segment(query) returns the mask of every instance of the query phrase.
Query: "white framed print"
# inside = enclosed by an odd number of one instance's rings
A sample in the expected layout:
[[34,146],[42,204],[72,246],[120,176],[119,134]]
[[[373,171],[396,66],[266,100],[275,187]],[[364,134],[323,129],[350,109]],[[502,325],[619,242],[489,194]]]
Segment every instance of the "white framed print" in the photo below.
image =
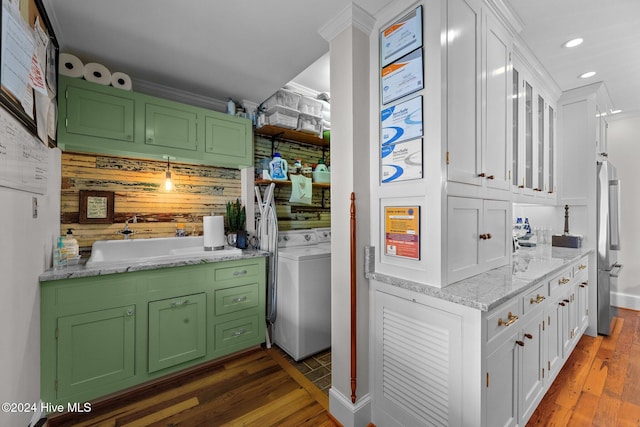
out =
[[423,58],[422,49],[418,49],[381,69],[381,81],[382,105],[394,101],[424,88],[423,68]]
[[422,138],[417,139],[401,143],[395,143],[383,144],[380,151],[381,159],[381,183],[386,183],[397,182],[415,179],[421,179],[423,176],[422,162],[423,154]]
[[423,136],[423,119],[422,96],[419,96],[386,108],[381,111],[381,145],[394,143],[398,143]]
[[422,5],[415,9],[381,31],[380,38],[380,50],[381,66],[383,67],[391,63],[414,50],[422,46]]

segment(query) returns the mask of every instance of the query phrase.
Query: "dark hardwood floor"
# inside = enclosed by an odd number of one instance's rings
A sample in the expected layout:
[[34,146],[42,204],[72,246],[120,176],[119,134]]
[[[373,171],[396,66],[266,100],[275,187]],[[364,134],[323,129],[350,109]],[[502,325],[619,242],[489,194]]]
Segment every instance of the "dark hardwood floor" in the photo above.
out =
[[640,311],[613,308],[614,319],[611,335],[594,337],[583,336],[572,354],[527,424],[528,427],[539,426],[564,426],[635,427],[640,426]]
[[68,414],[50,419],[46,425],[52,427],[58,426],[89,427],[110,427],[123,426],[132,427],[151,426],[162,427],[275,426],[338,427],[337,423],[328,415],[328,397],[275,350],[258,349],[249,353],[212,366],[205,371],[172,381],[157,387],[152,387],[116,400],[94,405],[91,413],[79,414]]
[[[91,413],[50,419],[47,426],[102,427],[128,426],[185,427],[252,426],[339,427],[328,413],[328,398],[326,393],[317,388],[276,349],[260,349],[214,365],[205,371],[159,387],[154,387],[107,405],[96,405]],[[615,309],[611,336],[582,337],[577,346],[526,426],[564,426],[640,427],[640,312],[622,309]]]

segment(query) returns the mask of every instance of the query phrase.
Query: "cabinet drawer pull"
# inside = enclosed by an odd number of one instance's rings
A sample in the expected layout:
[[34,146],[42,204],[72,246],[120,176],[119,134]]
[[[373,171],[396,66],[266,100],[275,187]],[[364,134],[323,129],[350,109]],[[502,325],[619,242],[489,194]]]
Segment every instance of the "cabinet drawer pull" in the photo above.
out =
[[587,268],[587,265],[582,264],[581,263],[578,267],[579,270],[583,270],[583,269]]
[[232,300],[234,303],[238,303],[243,302],[247,300],[247,296],[243,296],[241,297],[237,297]]
[[545,297],[541,295],[537,294],[536,298],[535,300],[532,296],[530,299],[530,304],[538,304],[546,299],[545,298]]
[[531,340],[532,338],[533,340],[533,338],[532,334],[526,333],[525,332],[524,337]]
[[516,344],[522,347],[525,345],[524,341],[518,340],[514,341],[516,342]]
[[241,329],[241,330],[236,331],[231,334],[231,335],[233,338],[238,337],[247,333],[249,332],[245,329]]
[[570,303],[570,300],[568,299],[564,299],[562,300],[566,303]]
[[129,309],[126,311],[126,315],[128,316],[132,316],[135,312],[134,309]]
[[588,286],[588,281],[583,281],[585,282],[583,282],[579,285],[582,289],[583,288]]
[[173,302],[171,303],[171,307],[176,307],[188,304],[190,300],[186,299],[185,300],[177,302]]
[[526,187],[523,185],[519,185],[518,187],[519,189],[523,189]]
[[247,270],[241,270],[239,271],[234,271],[233,276],[237,276],[246,275],[248,273]]
[[558,284],[561,285],[565,284],[571,281],[569,280],[571,279],[566,278],[562,277],[564,278],[558,280]]
[[505,321],[501,318],[498,319],[498,326],[508,326],[512,324],[516,321],[518,320],[518,316],[513,314],[510,312],[509,311],[507,320]]

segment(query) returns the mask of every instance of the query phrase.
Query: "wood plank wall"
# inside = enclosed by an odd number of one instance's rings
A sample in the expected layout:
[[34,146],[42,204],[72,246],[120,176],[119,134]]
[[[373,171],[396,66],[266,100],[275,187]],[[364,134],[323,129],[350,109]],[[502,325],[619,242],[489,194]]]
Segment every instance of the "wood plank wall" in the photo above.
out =
[[[226,202],[241,197],[241,179],[239,170],[187,164],[171,163],[172,178],[174,187],[169,193],[163,188],[167,162],[68,152],[63,152],[62,158],[61,213],[61,236],[66,233],[67,228],[73,228],[75,237],[85,253],[96,240],[121,239],[117,232],[123,229],[126,219],[137,215],[138,223],[129,226],[137,232],[133,238],[174,237],[177,223],[184,223],[187,233],[202,233],[202,216],[213,214],[224,215]],[[312,205],[308,206],[290,204],[291,187],[287,185],[276,186],[275,197],[279,228],[285,230],[330,226],[330,189],[313,189]],[[113,224],[79,224],[79,190],[111,191],[115,193],[114,209],[115,219]],[[303,163],[313,164],[323,157],[322,148],[293,142],[275,141],[273,145],[274,152],[278,152],[292,165],[295,159],[301,159]],[[271,139],[255,136],[255,160],[256,166],[261,158],[272,158],[272,144]],[[329,149],[324,154],[325,162],[329,164]]]
[[[275,191],[276,210],[278,217],[278,225],[280,230],[287,230],[326,227],[330,227],[330,189],[326,189],[314,188],[312,196],[312,205],[293,205],[288,202],[291,195],[291,187],[287,185],[278,185]],[[295,160],[300,159],[304,163],[311,165],[317,163],[318,159],[323,158],[323,152],[321,147],[286,141],[276,141],[272,143],[271,139],[257,135],[255,139],[255,166],[259,165],[260,159],[265,158],[272,159],[272,152],[279,152],[291,167]],[[327,147],[324,154],[325,164],[330,165],[330,152]],[[259,173],[258,166],[255,173]],[[264,192],[264,188],[260,189]]]
[[[116,232],[123,229],[126,219],[137,215],[139,223],[129,225],[136,233],[133,238],[174,237],[177,224],[183,222],[188,232],[202,233],[202,216],[213,214],[224,215],[226,202],[241,197],[240,170],[174,163],[170,164],[174,187],[170,192],[163,189],[167,162],[64,152],[62,158],[61,213],[61,236],[66,233],[67,228],[73,228],[80,247],[90,246],[96,240],[120,239]],[[115,193],[114,207],[115,219],[113,224],[79,224],[79,190],[111,191]]]

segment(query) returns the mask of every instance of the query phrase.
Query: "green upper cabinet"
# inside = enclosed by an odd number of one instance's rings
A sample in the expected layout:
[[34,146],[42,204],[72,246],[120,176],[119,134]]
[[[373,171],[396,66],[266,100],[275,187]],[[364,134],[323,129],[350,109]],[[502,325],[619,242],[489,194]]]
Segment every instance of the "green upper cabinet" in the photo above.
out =
[[160,105],[157,103],[145,102],[145,144],[157,147],[160,153],[163,148],[171,148],[180,150],[197,151],[197,113],[192,109],[182,108],[178,108],[174,105],[170,106]]
[[239,118],[227,115],[217,116],[207,114],[204,119],[205,133],[205,159],[210,159],[211,162],[218,162],[225,165],[233,165],[250,166],[253,162],[253,140],[252,129],[247,127],[244,119]]
[[142,94],[93,83],[84,80],[59,76],[59,94],[58,145],[62,150],[157,160],[169,155],[177,162],[235,168],[247,167],[253,163],[253,134],[251,121],[210,110]]
[[134,139],[134,100],[75,87],[69,87],[65,94],[66,108],[66,118],[65,129],[67,133],[71,134],[102,138],[132,143]]

